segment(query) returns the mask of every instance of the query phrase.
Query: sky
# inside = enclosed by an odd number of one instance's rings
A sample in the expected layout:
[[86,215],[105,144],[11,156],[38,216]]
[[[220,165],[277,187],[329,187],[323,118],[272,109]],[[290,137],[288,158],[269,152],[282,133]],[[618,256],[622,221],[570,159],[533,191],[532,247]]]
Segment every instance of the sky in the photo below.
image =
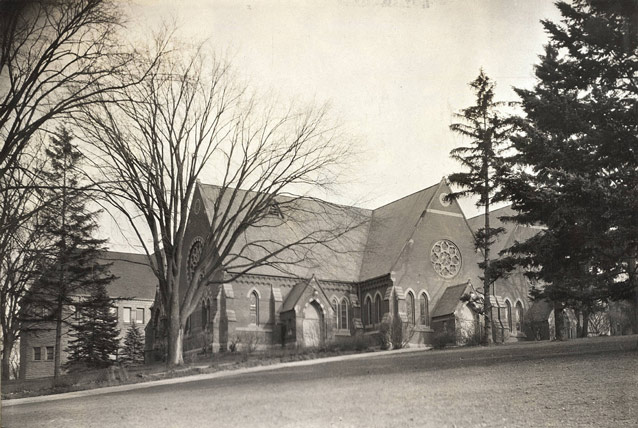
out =
[[[496,98],[505,101],[516,101],[512,87],[533,87],[534,66],[548,39],[539,20],[544,19],[558,20],[559,14],[551,0],[331,0],[317,1],[233,0],[139,0],[130,5],[129,31],[141,38],[164,20],[177,20],[182,37],[196,41],[206,39],[211,49],[229,58],[239,78],[252,90],[284,100],[321,103],[327,102],[360,153],[334,193],[314,195],[334,202],[375,208],[439,182],[443,176],[459,171],[460,165],[448,157],[451,149],[468,143],[449,130],[455,112],[472,104],[473,96],[468,85],[478,74],[481,67],[496,83]],[[460,202],[468,218],[477,213],[472,200]]]

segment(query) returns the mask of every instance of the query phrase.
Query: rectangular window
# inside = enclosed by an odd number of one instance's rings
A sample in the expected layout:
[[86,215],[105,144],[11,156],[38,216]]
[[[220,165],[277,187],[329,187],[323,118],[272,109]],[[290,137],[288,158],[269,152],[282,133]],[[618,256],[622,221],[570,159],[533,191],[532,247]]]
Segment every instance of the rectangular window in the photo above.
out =
[[130,323],[131,321],[131,308],[129,307],[124,307],[123,310],[123,322],[126,323]]
[[54,347],[52,346],[47,346],[46,349],[47,354],[46,355],[46,359],[49,360],[53,360],[54,358]]
[[136,315],[136,323],[141,324],[145,323],[144,322],[144,308],[137,308]]
[[34,360],[36,361],[40,361],[42,360],[41,349],[40,347],[35,347],[33,348],[34,352]]

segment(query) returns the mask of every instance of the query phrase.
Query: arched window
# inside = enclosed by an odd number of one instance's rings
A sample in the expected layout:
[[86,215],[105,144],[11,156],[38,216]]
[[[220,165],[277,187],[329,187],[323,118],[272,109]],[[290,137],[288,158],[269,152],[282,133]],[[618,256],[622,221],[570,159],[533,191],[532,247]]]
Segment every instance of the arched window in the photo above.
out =
[[340,307],[339,328],[342,329],[348,329],[348,300],[344,297],[341,302]]
[[372,316],[372,300],[369,294],[366,298],[365,305],[365,309],[364,313],[366,318],[364,323],[368,325],[372,324],[373,321]]
[[516,314],[516,329],[519,333],[520,332],[522,331],[523,313],[523,307],[521,301],[517,302],[515,306]]
[[415,300],[414,296],[412,292],[408,292],[406,296],[407,315],[407,319],[409,324],[415,324]]
[[253,291],[250,296],[250,323],[258,326],[259,324],[259,297],[257,291]]
[[375,297],[375,307],[376,319],[376,323],[380,323],[382,319],[383,314],[382,312],[381,297],[378,293]]
[[333,297],[331,301],[331,305],[334,313],[335,321],[335,325],[338,329],[339,327],[339,305],[338,301],[336,297]]
[[506,323],[509,330],[512,331],[512,308],[511,304],[509,300],[506,300]]
[[426,293],[422,292],[419,299],[420,313],[420,324],[424,326],[429,327],[430,318],[429,311],[429,299]]

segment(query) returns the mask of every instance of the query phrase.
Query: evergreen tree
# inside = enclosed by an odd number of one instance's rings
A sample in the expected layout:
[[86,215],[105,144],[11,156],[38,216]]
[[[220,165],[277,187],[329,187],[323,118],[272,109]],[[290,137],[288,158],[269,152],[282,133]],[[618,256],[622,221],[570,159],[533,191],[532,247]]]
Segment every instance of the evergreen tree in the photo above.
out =
[[79,308],[80,319],[72,326],[71,340],[67,349],[69,357],[66,367],[72,367],[79,364],[86,367],[95,368],[105,367],[113,363],[119,347],[119,333],[117,315],[113,313],[113,300],[108,295],[104,284],[98,284],[89,298],[76,304]]
[[460,111],[456,116],[462,122],[451,124],[450,129],[462,136],[470,139],[470,145],[452,150],[450,156],[465,166],[465,172],[454,173],[447,178],[451,184],[459,186],[461,190],[450,194],[447,198],[454,199],[465,196],[478,196],[477,207],[482,207],[484,212],[484,226],[478,230],[475,236],[475,246],[483,253],[483,260],[479,265],[483,273],[483,313],[485,322],[484,343],[489,344],[493,343],[492,328],[492,309],[489,297],[491,288],[495,281],[505,273],[491,259],[490,249],[498,235],[504,232],[503,228],[490,228],[490,208],[491,204],[502,200],[499,184],[503,166],[501,153],[505,150],[510,127],[498,109],[500,104],[494,100],[494,84],[481,69],[479,75],[470,85],[476,97],[476,104]]
[[122,361],[127,363],[140,364],[144,362],[144,336],[136,324],[133,324],[127,332],[122,350]]
[[91,201],[88,193],[80,185],[80,174],[79,168],[82,155],[71,143],[72,137],[66,129],[60,129],[57,135],[52,138],[46,152],[49,162],[49,170],[43,172],[49,187],[45,198],[51,202],[40,213],[41,232],[48,238],[50,244],[46,260],[42,266],[42,275],[34,284],[25,300],[25,312],[31,325],[38,322],[54,322],[55,328],[54,379],[60,375],[61,351],[61,341],[64,325],[70,326],[69,318],[73,315],[68,310],[75,302],[75,296],[91,294],[95,287],[108,284],[114,277],[108,272],[108,265],[98,263],[98,258],[103,249],[104,240],[96,239],[92,236],[97,226],[95,222],[96,212],[90,212],[86,205]]
[[[550,40],[536,68],[537,85],[531,90],[517,89],[525,116],[517,120],[520,131],[512,140],[517,154],[510,159],[513,173],[508,181],[507,190],[518,214],[515,219],[522,224],[542,224],[547,230],[513,249],[526,265],[535,267],[529,273],[540,281],[544,286],[535,292],[537,297],[545,297],[555,302],[556,308],[571,307],[592,310],[609,298],[632,298],[638,309],[638,284],[635,263],[638,250],[638,88],[638,2],[630,0],[578,0],[571,3],[557,2],[562,18],[560,23],[542,21]],[[634,331],[638,331],[638,310],[634,318]]]

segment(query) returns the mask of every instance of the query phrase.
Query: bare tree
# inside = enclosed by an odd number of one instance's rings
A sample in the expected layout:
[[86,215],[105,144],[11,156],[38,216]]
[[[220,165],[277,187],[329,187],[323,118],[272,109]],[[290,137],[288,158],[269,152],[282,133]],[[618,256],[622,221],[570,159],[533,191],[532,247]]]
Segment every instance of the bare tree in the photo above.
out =
[[94,101],[96,95],[121,88],[122,83],[114,78],[133,57],[132,53],[123,53],[115,33],[121,21],[121,14],[112,0],[26,0],[0,2],[0,138],[2,142],[0,149],[0,176],[5,174],[36,133],[45,129],[47,123]]
[[[207,284],[230,281],[257,267],[267,265],[284,271],[289,264],[307,262],[314,247],[329,246],[366,219],[338,215],[345,208],[291,195],[291,190],[304,192],[309,188],[333,184],[336,170],[349,156],[350,148],[339,139],[336,128],[329,126],[326,108],[309,108],[299,113],[292,108],[264,108],[238,88],[226,62],[206,58],[201,49],[188,50],[182,47],[166,55],[143,83],[126,89],[126,102],[98,104],[87,110],[82,124],[86,139],[93,143],[104,163],[100,168],[110,186],[102,185],[106,196],[127,217],[145,248],[159,282],[160,299],[169,321],[168,338],[168,364],[182,364],[182,340],[186,321],[201,299]],[[205,170],[213,173],[217,184],[210,193],[212,215],[208,236],[195,251],[185,285],[179,282],[183,274],[185,237],[190,206],[198,178]],[[276,240],[267,233],[250,235],[251,230],[289,227],[286,237]],[[144,245],[145,234],[150,234],[152,245]],[[151,55],[143,69],[156,60]]]
[[21,153],[18,158],[18,162],[4,175],[0,177],[0,222],[5,226],[0,234],[0,306],[3,310],[0,314],[0,324],[2,328],[2,379],[9,379],[12,352],[17,339],[21,335],[22,326],[21,311],[23,300],[30,286],[40,273],[39,268],[47,253],[48,245],[38,226],[38,217],[24,214],[37,212],[43,204],[41,196],[38,171],[42,170],[43,162],[40,158],[29,153]]

